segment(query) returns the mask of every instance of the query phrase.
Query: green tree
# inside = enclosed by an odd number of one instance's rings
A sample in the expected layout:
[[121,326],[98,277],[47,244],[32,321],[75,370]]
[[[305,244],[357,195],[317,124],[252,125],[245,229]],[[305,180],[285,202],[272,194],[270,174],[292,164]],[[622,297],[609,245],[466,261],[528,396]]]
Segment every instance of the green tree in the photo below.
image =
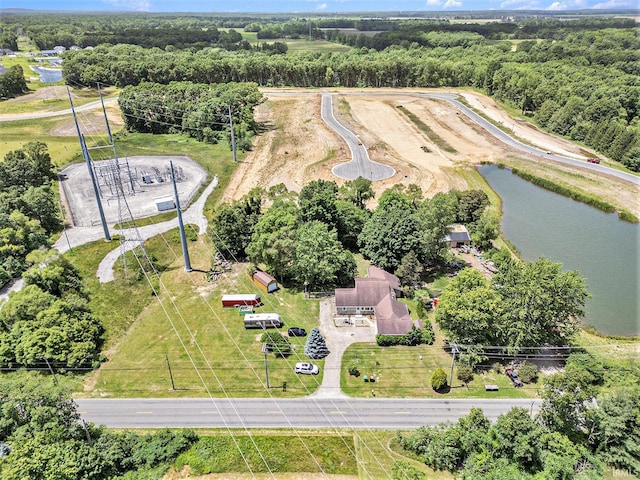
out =
[[375,197],[375,194],[371,186],[371,181],[363,177],[359,177],[356,179],[345,182],[339,189],[339,197],[350,202],[357,207],[364,210],[366,202],[370,199]]
[[49,293],[57,297],[61,297],[72,293],[86,296],[82,278],[79,272],[68,259],[58,254],[51,252],[50,255],[40,259],[36,266],[32,267],[24,273],[23,278],[25,285],[35,285],[45,292]]
[[587,432],[592,426],[591,414],[588,409],[595,397],[597,390],[597,386],[602,380],[592,373],[592,365],[581,363],[580,359],[585,357],[575,357],[571,354],[564,371],[556,373],[545,378],[542,394],[543,401],[538,416],[539,420],[547,429],[561,433],[565,435],[575,442],[584,442]]
[[403,257],[398,268],[395,272],[395,274],[399,279],[403,285],[415,286],[418,285],[421,279],[423,268],[415,252],[411,251]]
[[218,207],[209,225],[208,235],[214,245],[225,257],[238,260],[246,258],[246,249],[250,242],[255,226],[259,220],[261,215],[262,198],[263,192],[258,189],[254,189],[241,200],[228,204],[223,204]]
[[295,247],[295,259],[293,268],[296,278],[300,284],[306,285],[312,290],[324,289],[347,284],[352,281],[357,269],[355,260],[351,252],[344,249],[338,240],[336,230],[329,230],[327,225],[318,221],[303,223],[298,229]]
[[320,180],[311,181],[301,189],[298,199],[300,211],[300,216],[303,222],[319,221],[331,228],[336,228],[337,224],[337,211],[336,204],[338,188],[336,183],[332,181]]
[[0,162],[0,188],[4,189],[13,186],[18,187],[21,194],[30,187],[38,187],[44,185],[50,184],[55,177],[50,155],[47,150],[47,145],[41,142],[29,142],[20,149],[8,152],[5,156],[3,162]]
[[324,358],[330,354],[330,353],[327,347],[326,342],[320,331],[317,327],[314,327],[309,334],[305,343],[304,352],[307,357],[311,359],[320,359]]
[[28,92],[28,87],[24,75],[22,67],[19,65],[14,65],[6,72],[0,76],[0,99],[11,98]]
[[274,353],[275,356],[284,357],[292,353],[292,348],[290,343],[288,339],[278,332],[264,332],[261,338],[261,342],[263,342],[268,350]]
[[385,270],[394,271],[399,265],[403,257],[412,251],[420,251],[420,237],[419,224],[414,215],[414,209],[405,195],[393,191],[387,190],[381,197],[378,205],[373,214],[365,224],[358,238],[361,253],[371,260],[373,264]]
[[433,373],[431,377],[431,385],[434,391],[438,391],[442,389],[447,386],[447,378],[446,374],[442,368],[437,368]]
[[293,270],[297,235],[297,231],[299,224],[298,209],[294,202],[277,200],[262,216],[256,224],[249,244],[246,249],[249,258],[254,264],[264,263],[267,270],[271,272],[280,280],[294,278]]
[[456,378],[461,381],[466,385],[474,379],[473,367],[466,365],[458,365],[457,371]]
[[444,194],[440,193],[435,195],[432,199],[424,201],[419,207],[416,215],[418,222],[417,232],[419,232],[420,240],[419,256],[422,262],[435,266],[442,264],[444,260],[445,254],[448,249],[444,239],[450,230],[450,225],[455,221],[457,209],[457,198],[455,193]]
[[357,249],[358,242],[358,237],[364,226],[370,216],[370,211],[360,208],[348,201],[338,199],[336,202],[337,224],[338,238],[344,247],[353,251]]
[[447,285],[439,298],[439,303],[436,312],[436,322],[448,334],[451,341],[457,343],[470,346],[495,345],[499,334],[496,330],[496,319],[500,314],[500,297],[480,272],[474,269],[463,269]]
[[493,286],[499,285],[497,289],[503,314],[501,329],[504,343],[499,344],[513,347],[545,345],[566,345],[570,342],[579,329],[575,319],[584,315],[583,307],[588,297],[585,281],[575,270],[563,272],[561,264],[552,262],[544,257],[534,262],[511,262],[500,267],[499,272],[493,278]]
[[515,407],[508,412],[499,416],[494,428],[497,447],[496,457],[506,457],[512,462],[522,466],[524,470],[530,471],[537,467],[539,461],[537,447],[537,440],[541,432],[534,421],[529,415],[526,409]]
[[524,361],[519,364],[517,369],[519,377],[518,377],[522,382],[527,383],[536,382],[538,375],[538,370],[536,365],[530,362]]
[[640,476],[640,391],[636,388],[625,387],[620,389],[602,393],[597,400],[598,408],[594,409],[593,414],[594,427],[589,437],[589,441],[600,457],[608,464],[620,469],[629,471],[635,476]]

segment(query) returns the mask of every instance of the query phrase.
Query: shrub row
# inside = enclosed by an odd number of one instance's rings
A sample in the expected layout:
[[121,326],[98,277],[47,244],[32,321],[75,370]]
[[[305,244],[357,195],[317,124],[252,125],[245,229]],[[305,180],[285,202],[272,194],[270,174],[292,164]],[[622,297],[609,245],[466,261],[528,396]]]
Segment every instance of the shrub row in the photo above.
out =
[[[512,167],[512,173],[536,185],[546,189],[560,194],[594,207],[599,209],[607,213],[612,213],[616,211],[614,206],[598,199],[575,191],[546,179],[532,175]],[[637,218],[628,212],[620,212],[619,217],[624,220],[629,221],[633,218],[637,221]]]
[[433,330],[433,328],[430,322],[426,322],[424,328],[420,329],[414,325],[410,331],[404,335],[384,335],[380,334],[376,335],[376,341],[379,346],[393,346],[397,345],[412,346],[423,344],[433,344],[435,336]]

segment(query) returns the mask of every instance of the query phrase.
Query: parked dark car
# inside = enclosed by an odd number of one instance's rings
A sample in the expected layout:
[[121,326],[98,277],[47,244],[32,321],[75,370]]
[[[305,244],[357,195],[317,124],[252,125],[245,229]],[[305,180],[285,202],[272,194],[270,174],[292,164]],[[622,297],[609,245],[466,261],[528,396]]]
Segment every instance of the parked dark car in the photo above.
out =
[[297,327],[292,327],[288,329],[288,335],[291,337],[303,337],[307,335],[307,333],[305,329]]

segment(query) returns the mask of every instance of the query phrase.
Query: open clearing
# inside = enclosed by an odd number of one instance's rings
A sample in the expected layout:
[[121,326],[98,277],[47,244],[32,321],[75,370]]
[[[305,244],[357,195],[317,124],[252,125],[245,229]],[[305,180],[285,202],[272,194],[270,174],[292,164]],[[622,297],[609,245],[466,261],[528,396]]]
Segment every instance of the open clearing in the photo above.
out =
[[[484,162],[499,162],[522,169],[587,193],[598,195],[614,205],[640,216],[640,207],[637,201],[638,187],[603,176],[596,177],[578,168],[563,166],[512,150],[487,133],[446,102],[412,95],[410,90],[336,89],[331,91],[338,94],[334,101],[336,118],[361,138],[372,160],[390,165],[397,173],[388,179],[373,182],[372,186],[378,197],[385,190],[397,184],[417,184],[427,196],[453,189],[476,188],[459,172]],[[317,90],[287,89],[262,89],[267,100],[256,109],[256,119],[268,128],[257,138],[253,149],[235,171],[223,196],[224,201],[239,199],[255,186],[268,187],[282,183],[289,189],[298,191],[307,183],[315,179],[333,180],[340,184],[345,182],[331,173],[332,167],[350,160],[350,153],[343,140],[323,122],[320,113],[321,92]],[[514,136],[558,154],[576,158],[595,155],[580,146],[543,132],[524,120],[514,119],[490,98],[474,92],[446,90],[461,95],[469,105],[512,132]],[[403,111],[414,115],[455,151],[437,146]]]

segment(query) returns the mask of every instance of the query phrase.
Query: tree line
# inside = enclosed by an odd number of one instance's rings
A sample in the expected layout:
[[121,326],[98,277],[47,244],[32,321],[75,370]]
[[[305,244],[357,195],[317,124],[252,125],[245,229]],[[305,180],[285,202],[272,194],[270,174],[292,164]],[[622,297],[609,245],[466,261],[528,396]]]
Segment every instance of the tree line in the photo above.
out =
[[473,87],[518,108],[548,130],[586,144],[634,170],[640,169],[640,155],[638,118],[640,99],[640,88],[635,80],[639,74],[633,52],[640,48],[640,41],[631,28],[571,31],[561,40],[524,41],[514,49],[509,41],[488,44],[482,36],[469,32],[422,32],[424,47],[417,42],[396,44],[380,51],[358,44],[356,49],[343,53],[290,52],[285,55],[273,55],[269,52],[251,51],[230,52],[211,49],[171,52],[128,45],[100,46],[91,51],[68,52],[65,56],[63,75],[68,84],[92,86],[99,82],[123,87],[148,82],[167,84],[174,81],[190,81],[196,83],[253,82],[260,86],[342,87]]
[[237,148],[245,151],[249,149],[257,129],[253,114],[254,108],[264,100],[255,83],[196,84],[189,82],[173,82],[168,85],[144,82],[136,86],[129,86],[123,89],[118,100],[127,130],[148,133],[170,133],[183,132],[201,141],[212,143],[223,141],[230,142],[230,119],[233,123],[235,140]]
[[56,201],[53,189],[55,175],[46,144],[39,142],[31,142],[19,149],[7,153],[0,165],[0,285],[4,285],[12,279],[18,276],[29,267],[30,263],[26,258],[29,253],[44,246],[49,246],[51,235],[60,231],[62,226],[61,213]]
[[196,433],[187,429],[176,431],[161,429],[151,433],[136,433],[129,431],[114,431],[82,421],[77,406],[65,387],[50,384],[50,380],[35,376],[19,374],[10,377],[0,376],[0,475],[3,480],[19,480],[27,478],[31,480],[55,479],[60,480],[96,480],[120,478],[160,478],[167,470],[170,462],[199,440]]
[[[398,439],[403,448],[417,455],[419,460],[436,470],[446,471],[470,480],[512,478],[525,479],[549,478],[562,479],[585,478],[603,478],[605,463],[621,471],[624,476],[636,476],[640,474],[640,392],[638,388],[640,373],[637,367],[625,373],[627,378],[620,382],[620,369],[627,370],[620,365],[606,365],[589,354],[577,352],[570,355],[563,370],[546,378],[541,394],[543,401],[539,412],[532,416],[524,408],[515,408],[499,417],[494,425],[477,407],[454,424],[442,424],[436,427],[424,426],[409,434],[399,434]],[[411,477],[398,475],[394,478],[426,478],[419,471]],[[412,471],[409,466],[403,465],[406,473]]]
[[[399,276],[405,285],[417,284],[427,271],[442,268],[449,259],[447,246],[443,241],[452,223],[464,222],[476,240],[486,246],[497,234],[498,223],[487,212],[488,199],[482,191],[451,192],[438,194],[431,199],[425,199],[417,186],[398,186],[383,193],[374,211],[367,209],[367,201],[373,197],[370,180],[361,177],[339,186],[333,181],[315,180],[304,186],[297,195],[279,184],[266,191],[256,188],[241,200],[220,206],[211,221],[208,234],[217,249],[226,257],[261,264],[275,277],[296,287],[317,291],[350,284],[355,274],[355,262],[352,251],[361,253],[375,265]],[[270,207],[262,209],[268,201]]]

